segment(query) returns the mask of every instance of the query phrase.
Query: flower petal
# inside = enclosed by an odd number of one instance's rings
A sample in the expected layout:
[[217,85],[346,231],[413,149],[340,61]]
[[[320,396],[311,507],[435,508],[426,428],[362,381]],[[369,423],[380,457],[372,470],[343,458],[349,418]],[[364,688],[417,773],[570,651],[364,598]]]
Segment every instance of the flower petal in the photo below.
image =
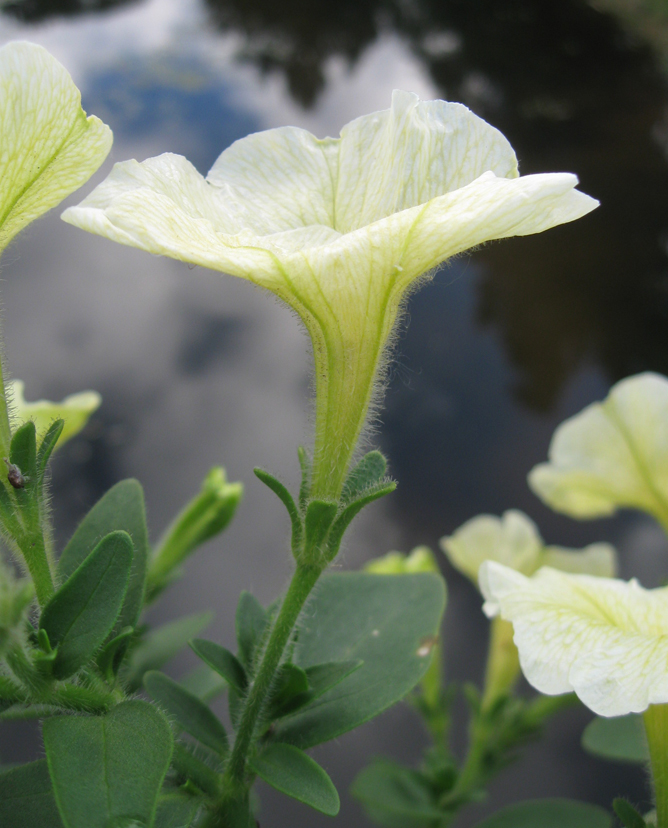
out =
[[541,564],[561,571],[576,574],[585,574],[600,577],[610,578],[615,576],[617,571],[617,554],[615,548],[608,543],[600,542],[589,545],[581,550],[576,550],[555,546],[547,546],[542,554]]
[[522,669],[529,682],[541,692],[551,695],[574,691],[590,709],[602,716],[614,716],[643,711],[651,704],[668,702],[668,588],[645,590],[635,581],[626,582],[583,575],[570,575],[545,567],[530,578],[491,560],[481,566],[480,577],[481,589],[486,599],[484,609],[490,617],[497,614],[513,623],[515,643],[519,650]]
[[108,154],[112,141],[111,130],[94,116],[87,118],[80,104],[80,94],[66,70],[42,47],[26,42],[11,42],[0,49],[0,132],[2,143],[0,155],[0,251],[26,225],[56,205],[85,182],[100,165]]
[[604,403],[594,403],[558,427],[549,448],[549,463],[536,466],[529,475],[529,483],[534,492],[555,510],[580,518],[608,515],[621,507],[632,507],[648,511],[668,526],[668,442],[665,425],[668,419],[668,379],[656,374],[644,373],[616,383]]
[[17,420],[21,423],[32,420],[35,424],[39,439],[56,419],[64,419],[64,426],[56,446],[60,447],[84,428],[90,417],[100,406],[102,399],[99,393],[92,391],[85,391],[70,395],[59,402],[40,400],[33,402],[26,402],[24,395],[24,382],[20,380],[14,380],[10,383],[9,395],[13,403],[12,407]]

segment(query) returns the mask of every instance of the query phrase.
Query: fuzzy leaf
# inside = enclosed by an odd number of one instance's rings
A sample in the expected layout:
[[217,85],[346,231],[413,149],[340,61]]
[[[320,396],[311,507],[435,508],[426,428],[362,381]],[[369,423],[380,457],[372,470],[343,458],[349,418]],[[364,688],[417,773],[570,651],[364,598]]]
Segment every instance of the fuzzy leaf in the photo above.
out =
[[252,665],[255,649],[259,644],[269,621],[269,615],[254,596],[245,591],[241,593],[236,613],[236,632],[239,651],[239,659],[248,670]]
[[205,662],[208,666],[225,679],[228,685],[233,688],[239,693],[243,693],[246,688],[248,681],[244,667],[230,651],[213,642],[202,639],[195,639],[189,643],[191,648],[199,658]]
[[544,799],[528,801],[506,807],[476,825],[476,828],[611,828],[612,816],[600,807],[567,799]]
[[43,759],[11,769],[0,774],[0,825],[10,828],[64,828],[54,798],[46,760]]
[[376,487],[383,482],[387,468],[387,461],[380,451],[375,450],[366,454],[352,470],[345,481],[341,497],[342,501],[349,502],[359,497],[369,489]]
[[597,717],[587,725],[582,736],[582,745],[585,750],[594,755],[611,760],[644,764],[649,762],[649,752],[642,717],[634,714],[610,718]]

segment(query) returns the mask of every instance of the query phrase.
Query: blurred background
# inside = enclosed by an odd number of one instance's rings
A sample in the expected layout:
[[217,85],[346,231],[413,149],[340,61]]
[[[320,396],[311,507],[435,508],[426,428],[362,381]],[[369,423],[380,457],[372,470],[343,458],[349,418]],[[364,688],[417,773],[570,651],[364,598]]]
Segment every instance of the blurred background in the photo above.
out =
[[[646,370],[668,372],[668,3],[649,0],[229,0],[5,0],[0,3],[0,44],[21,37],[44,45],[67,67],[83,94],[83,107],[110,124],[116,137],[110,158],[89,185],[68,201],[75,204],[117,161],[170,151],[186,155],[204,174],[224,148],[249,132],[293,123],[324,137],[358,115],[388,107],[393,87],[464,103],[505,133],[519,156],[521,172],[577,172],[582,190],[601,200],[601,207],[585,219],[535,237],[493,243],[448,265],[412,299],[399,341],[385,408],[371,443],[386,452],[400,488],[360,517],[336,566],[352,569],[389,550],[436,542],[475,514],[521,507],[537,521],[547,542],[576,546],[603,539],[619,546],[623,575],[656,587],[666,575],[668,542],[651,520],[635,514],[581,524],[550,512],[527,490],[526,473],[545,456],[553,429],[623,377]],[[26,230],[5,252],[0,273],[3,327],[10,372],[26,382],[26,398],[58,398],[90,387],[101,392],[104,402],[83,435],[64,448],[54,465],[53,500],[60,549],[83,514],[112,483],[136,475],[145,487],[151,535],[156,538],[213,464],[225,464],[230,478],[246,483],[246,495],[232,528],[189,562],[183,583],[166,594],[150,616],[155,623],[211,606],[217,615],[207,635],[230,647],[236,598],[248,588],[266,603],[273,599],[289,577],[288,522],[280,504],[251,474],[257,464],[297,483],[296,445],[309,440],[308,398],[310,359],[307,341],[288,311],[248,283],[113,244],[61,223],[58,209]],[[466,828],[502,804],[520,798],[564,795],[608,806],[614,794],[647,801],[642,773],[588,758],[577,745],[589,713],[580,708],[554,722],[547,739],[499,777],[487,801],[469,810],[458,825]],[[359,828],[370,824],[345,791],[360,768],[379,752],[416,762],[425,739],[419,721],[406,706],[398,706],[375,721],[315,752],[345,796],[337,824]],[[444,632],[447,675],[457,681],[481,679],[487,627],[475,589],[440,558],[451,591]],[[320,828],[334,822],[262,787],[262,823],[267,828]],[[0,729],[0,754],[5,761],[27,761],[41,754],[39,731],[30,724],[6,723]],[[176,678],[193,664],[186,654],[168,669]],[[455,739],[464,743],[463,707],[458,707]]]

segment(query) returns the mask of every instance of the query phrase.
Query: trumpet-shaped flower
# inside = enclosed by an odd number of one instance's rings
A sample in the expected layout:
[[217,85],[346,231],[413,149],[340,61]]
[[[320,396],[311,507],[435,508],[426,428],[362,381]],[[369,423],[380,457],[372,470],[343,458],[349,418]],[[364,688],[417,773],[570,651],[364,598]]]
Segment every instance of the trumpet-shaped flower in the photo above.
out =
[[486,601],[484,609],[489,616],[499,615],[513,624],[515,643],[519,651],[521,668],[529,682],[541,692],[552,695],[574,691],[590,709],[602,716],[616,716],[645,711],[649,705],[668,703],[668,588],[646,590],[634,580],[629,581],[568,574],[546,567],[529,577],[493,561],[487,561],[480,569],[480,586]]
[[96,171],[108,154],[112,141],[111,131],[103,122],[92,116],[87,118],[81,107],[81,95],[65,68],[43,48],[34,44],[19,41],[9,43],[0,49],[0,253],[20,230],[57,204],[79,187]]
[[594,543],[581,550],[574,550],[556,546],[546,546],[534,522],[520,510],[508,510],[500,518],[490,515],[480,515],[468,521],[451,535],[441,539],[440,544],[453,566],[469,578],[477,585],[480,567],[485,560],[495,561],[526,575],[531,575],[543,566],[549,566],[563,571],[609,577],[616,573],[616,553],[613,547],[606,543]]
[[24,382],[20,380],[13,380],[9,385],[9,394],[13,402],[13,409],[15,416],[19,423],[33,420],[39,438],[56,419],[62,419],[64,423],[63,429],[57,443],[57,449],[77,434],[84,428],[90,417],[100,406],[102,399],[98,392],[92,391],[86,391],[67,396],[60,402],[54,402],[46,400],[40,400],[33,402],[26,402],[24,395]]
[[610,515],[619,507],[631,507],[650,512],[668,529],[668,440],[666,426],[668,419],[668,379],[658,374],[644,373],[621,381],[615,385],[602,403],[594,403],[559,426],[554,435],[549,450],[549,462],[535,467],[529,475],[529,483],[534,492],[556,510],[578,518],[586,518]]
[[518,177],[516,158],[506,138],[462,105],[440,101],[420,102],[414,94],[394,92],[391,109],[358,118],[343,128],[340,138],[319,140],[305,130],[290,127],[269,130],[240,139],[220,155],[205,180],[184,157],[167,154],[141,162],[118,163],[106,181],[77,207],[68,209],[62,218],[82,228],[153,253],[167,255],[244,278],[270,290],[298,313],[312,338],[315,362],[316,394],[315,452],[311,494],[318,497],[337,497],[370,406],[387,343],[408,290],[418,278],[452,256],[488,240],[536,233],[587,214],[598,202],[576,190],[577,178],[569,173]]

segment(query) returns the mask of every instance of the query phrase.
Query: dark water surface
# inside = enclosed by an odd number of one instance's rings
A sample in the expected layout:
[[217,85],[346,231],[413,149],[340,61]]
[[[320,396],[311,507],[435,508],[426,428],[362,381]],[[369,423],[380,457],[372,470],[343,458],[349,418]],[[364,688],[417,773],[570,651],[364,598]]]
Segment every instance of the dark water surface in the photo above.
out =
[[[400,489],[361,518],[340,563],[351,568],[390,549],[431,544],[477,513],[520,507],[537,520],[547,541],[577,546],[603,538],[619,545],[623,574],[656,586],[666,569],[667,543],[651,522],[637,516],[581,524],[553,514],[530,493],[524,480],[529,469],[544,458],[553,428],[625,376],[647,369],[668,373],[668,94],[661,56],[625,23],[576,0],[275,0],[47,0],[9,1],[0,17],[0,43],[19,37],[43,43],[69,68],[83,93],[84,107],[109,122],[116,136],[112,156],[95,182],[118,160],[172,151],[187,155],[203,173],[227,145],[251,131],[291,123],[334,136],[350,118],[388,106],[393,86],[465,103],[504,132],[518,153],[522,172],[576,171],[584,191],[602,200],[600,210],[580,221],[534,237],[492,244],[451,264],[412,299],[376,442],[388,453]],[[246,283],[109,243],[65,225],[53,213],[30,228],[6,252],[1,267],[7,356],[13,374],[25,380],[28,398],[61,396],[92,386],[105,400],[85,436],[64,449],[53,474],[58,538],[63,542],[83,513],[114,481],[136,475],[145,485],[152,535],[156,537],[214,462],[247,484],[245,501],[231,530],[192,561],[180,589],[171,590],[153,614],[155,621],[212,606],[217,614],[209,635],[230,646],[236,596],[247,587],[267,602],[283,587],[289,571],[282,509],[250,474],[257,463],[296,481],[295,447],[308,433],[309,354],[306,341],[288,312]],[[646,796],[641,774],[585,757],[576,744],[588,714],[580,709],[552,726],[549,740],[500,777],[488,802],[460,821],[467,827],[489,809],[520,797],[567,795],[607,805],[616,793],[640,802]],[[316,753],[342,791],[374,753],[389,752],[407,761],[417,758],[424,735],[410,711],[401,707]],[[449,675],[459,680],[479,679],[486,626],[475,589],[443,563],[451,595],[445,630]],[[265,790],[263,828],[318,828],[332,821]],[[29,760],[41,750],[37,732],[24,725],[2,725],[0,751],[4,759]],[[346,796],[337,824],[358,828],[369,823]],[[191,663],[185,655],[171,670],[177,676]]]

